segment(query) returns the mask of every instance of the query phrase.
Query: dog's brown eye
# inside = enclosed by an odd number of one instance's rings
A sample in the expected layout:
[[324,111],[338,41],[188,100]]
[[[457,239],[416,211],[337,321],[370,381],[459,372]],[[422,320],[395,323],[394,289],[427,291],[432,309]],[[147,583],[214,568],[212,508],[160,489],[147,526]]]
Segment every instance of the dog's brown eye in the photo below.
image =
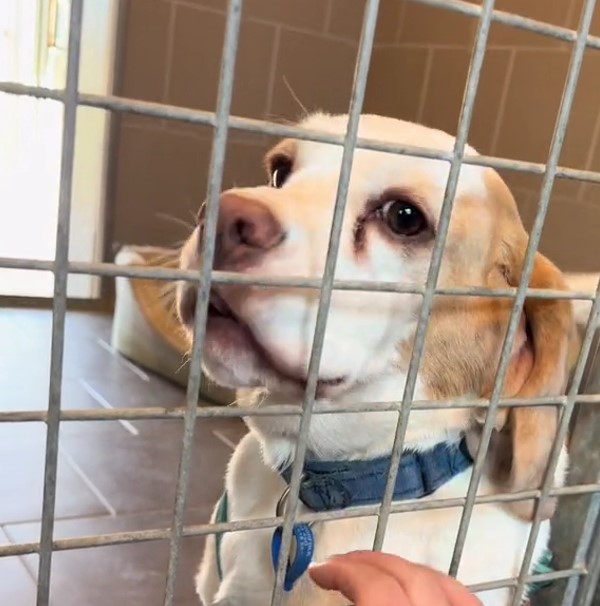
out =
[[290,161],[286,159],[280,159],[273,164],[271,175],[270,186],[277,188],[281,188],[284,184],[290,174],[292,169],[292,165]]
[[428,226],[427,220],[422,211],[410,202],[403,200],[391,200],[384,205],[381,209],[381,215],[386,224],[394,234],[405,236],[414,236],[424,231]]

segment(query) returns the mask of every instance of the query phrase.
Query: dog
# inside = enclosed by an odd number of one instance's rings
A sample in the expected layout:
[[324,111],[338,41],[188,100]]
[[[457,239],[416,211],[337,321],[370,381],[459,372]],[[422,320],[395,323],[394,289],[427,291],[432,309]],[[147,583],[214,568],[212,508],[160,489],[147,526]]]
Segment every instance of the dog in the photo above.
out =
[[[229,189],[221,194],[213,269],[276,278],[321,278],[324,271],[342,157],[342,146],[287,138],[266,154],[268,186]],[[354,156],[335,272],[336,280],[378,281],[422,288],[426,281],[449,170],[449,162],[357,148]],[[318,289],[221,284],[212,286],[203,350],[204,371],[217,383],[237,389],[240,406],[302,405],[319,299]],[[420,294],[337,290],[332,293],[316,390],[316,401],[347,407],[366,402],[397,402],[402,399],[422,300]],[[528,239],[511,192],[494,169],[474,165],[462,165],[437,286],[505,288],[518,286]],[[414,400],[466,400],[490,397],[513,300],[507,298],[436,296],[414,394]],[[300,511],[331,509],[380,501],[398,418],[397,411],[346,412],[313,415],[308,436],[306,472],[327,470],[328,487],[302,485]],[[248,432],[232,454],[225,480],[225,493],[210,519],[234,521],[274,517],[286,493],[298,435],[299,416],[248,416]],[[579,349],[577,324],[585,324],[590,303],[529,297],[525,302],[502,395],[521,398],[562,396]],[[448,473],[412,498],[435,499],[465,498],[486,409],[440,408],[410,412],[401,466],[424,475],[423,465],[440,463]],[[271,551],[273,528],[208,536],[195,586],[203,605],[262,606],[269,603],[275,574]],[[537,489],[541,484],[559,420],[556,407],[500,408],[477,494],[481,495]],[[519,572],[534,513],[534,500],[475,504],[457,579],[469,585],[517,576]],[[449,568],[462,507],[392,513],[382,550],[446,572]],[[377,518],[366,516],[313,523],[314,562],[339,553],[372,548]],[[373,115],[360,116],[360,138],[453,151],[455,140],[449,134],[414,123]],[[594,291],[598,274],[565,274],[538,252],[530,282],[531,288]],[[285,606],[337,606],[348,602],[339,594],[322,591],[303,573],[285,594]],[[180,268],[198,269],[205,217],[201,209],[197,226],[181,250]],[[192,338],[197,287],[183,283],[177,287],[177,313]],[[299,122],[302,127],[344,135],[349,117],[315,112]],[[554,504],[551,499],[542,512],[543,520],[534,552],[534,563],[542,556],[547,544]],[[511,590],[502,588],[478,593],[484,606],[507,606]],[[569,457],[563,445],[554,476],[555,487],[563,485]],[[373,493],[361,499],[370,484],[361,481],[362,473],[378,473]],[[466,154],[478,154],[467,145]]]

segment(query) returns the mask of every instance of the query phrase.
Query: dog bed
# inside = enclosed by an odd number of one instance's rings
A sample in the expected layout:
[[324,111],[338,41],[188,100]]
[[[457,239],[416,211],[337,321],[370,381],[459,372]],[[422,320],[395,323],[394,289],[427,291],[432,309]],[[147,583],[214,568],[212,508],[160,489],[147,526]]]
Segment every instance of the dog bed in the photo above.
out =
[[[116,277],[116,297],[111,339],[112,346],[125,357],[138,365],[182,386],[187,386],[189,367],[187,357],[188,345],[175,313],[175,283],[171,281],[150,280],[133,278]],[[123,246],[115,258],[116,265],[176,268],[178,263],[178,252],[171,249],[147,246]],[[200,390],[200,396],[218,404],[227,405],[235,400],[235,392],[218,386],[203,375]]]

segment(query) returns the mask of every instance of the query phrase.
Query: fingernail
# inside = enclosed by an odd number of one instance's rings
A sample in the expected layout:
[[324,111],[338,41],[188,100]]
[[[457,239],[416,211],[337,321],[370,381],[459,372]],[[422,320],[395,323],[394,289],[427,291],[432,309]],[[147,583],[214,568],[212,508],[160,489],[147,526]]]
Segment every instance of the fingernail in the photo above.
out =
[[322,566],[326,563],[324,562],[314,562],[314,561],[309,563],[308,568],[311,569]]

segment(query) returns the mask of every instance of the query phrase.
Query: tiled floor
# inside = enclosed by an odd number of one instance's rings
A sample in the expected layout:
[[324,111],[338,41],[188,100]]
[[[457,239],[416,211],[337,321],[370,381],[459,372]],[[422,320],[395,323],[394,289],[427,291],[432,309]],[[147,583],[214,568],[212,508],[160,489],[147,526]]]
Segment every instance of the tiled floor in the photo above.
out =
[[[62,538],[94,534],[170,527],[182,433],[182,420],[124,422],[120,421],[68,422],[61,424],[57,495],[55,537]],[[117,355],[110,347],[110,316],[72,312],[67,317],[62,408],[173,406],[184,404],[184,390],[139,369]],[[53,556],[51,606],[158,606],[162,604],[168,555],[167,541],[57,552]],[[45,426],[41,423],[1,423],[0,428],[0,544],[39,540],[44,466]],[[0,410],[39,410],[47,407],[50,351],[51,315],[47,311],[0,309]],[[244,433],[244,426],[238,420],[199,420],[196,430],[191,481],[185,523],[205,523],[221,490],[225,465],[233,446]],[[0,558],[0,605],[34,606],[37,555],[20,558]],[[175,605],[198,606],[193,589],[193,577],[202,552],[202,538],[184,538]]]

